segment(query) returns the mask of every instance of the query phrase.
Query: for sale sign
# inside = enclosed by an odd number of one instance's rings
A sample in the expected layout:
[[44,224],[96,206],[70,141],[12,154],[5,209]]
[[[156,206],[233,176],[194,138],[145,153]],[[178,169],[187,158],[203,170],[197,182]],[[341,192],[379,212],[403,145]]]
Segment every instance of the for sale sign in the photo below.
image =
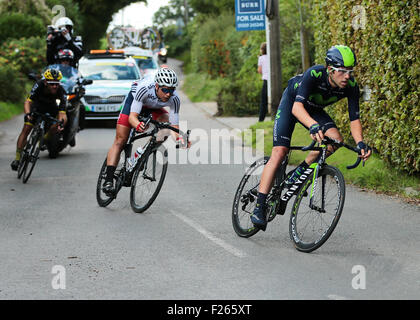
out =
[[264,30],[265,28],[264,0],[235,0],[235,22],[237,31],[258,30]]

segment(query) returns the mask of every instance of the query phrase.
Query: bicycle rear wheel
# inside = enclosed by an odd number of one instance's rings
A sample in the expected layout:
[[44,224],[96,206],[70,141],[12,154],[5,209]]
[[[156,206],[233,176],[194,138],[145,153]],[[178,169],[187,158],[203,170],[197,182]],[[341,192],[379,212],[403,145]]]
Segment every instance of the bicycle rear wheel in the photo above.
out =
[[114,177],[113,181],[115,190],[113,195],[108,195],[103,192],[102,188],[106,178],[107,159],[106,157],[104,161],[99,174],[97,182],[96,195],[98,205],[102,207],[106,207],[116,198],[116,194],[118,193],[122,186],[123,181],[121,181],[123,177],[122,178],[121,170],[123,169],[126,156],[126,152],[124,148],[120,154],[119,162],[118,163],[116,169],[114,173]]
[[17,172],[17,178],[20,179],[28,164],[27,157],[28,159],[28,149],[27,151],[25,146],[25,149],[22,151]]
[[265,165],[268,161],[270,157],[266,156],[254,162],[247,170],[240,182],[235,195],[232,210],[232,222],[234,230],[239,237],[250,237],[257,233],[260,229],[255,227],[251,221],[251,216],[255,208],[258,193],[258,189],[261,175]]
[[166,175],[168,164],[168,153],[166,148],[162,145],[150,153],[147,158],[143,155],[136,166],[131,188],[130,197],[130,203],[134,212],[141,213],[148,209],[155,200],[161,189]]
[[105,158],[99,174],[97,182],[96,195],[97,202],[99,206],[104,207],[108,206],[114,199],[114,197],[106,194],[102,191],[102,186],[104,182],[106,177],[107,159],[108,158]]
[[25,151],[25,162],[24,167],[22,173],[22,182],[25,183],[27,182],[39,157],[40,149],[39,142],[42,138],[42,133],[39,131],[32,131],[30,138],[29,138],[27,143],[28,149],[24,148],[28,151]]
[[[320,171],[318,177],[315,181],[310,177],[299,192],[293,205],[289,223],[289,230],[290,236],[297,250],[308,253],[317,249],[325,243],[334,230],[340,218],[344,204],[345,198],[345,182],[342,174],[337,168],[326,165]],[[315,184],[312,207],[310,207],[310,195],[312,191],[313,182]]]

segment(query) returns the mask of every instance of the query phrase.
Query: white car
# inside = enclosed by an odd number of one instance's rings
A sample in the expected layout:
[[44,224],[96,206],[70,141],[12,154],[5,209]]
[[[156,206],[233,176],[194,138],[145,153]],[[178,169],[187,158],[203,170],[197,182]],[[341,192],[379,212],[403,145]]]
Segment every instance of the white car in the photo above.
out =
[[127,56],[131,56],[136,62],[140,70],[142,77],[149,77],[149,76],[153,77],[159,68],[158,60],[156,54],[151,50],[142,49],[137,47],[127,47],[122,49]]
[[124,99],[130,90],[132,82],[141,78],[141,74],[136,62],[133,58],[126,56],[123,51],[115,50],[92,50],[90,54],[83,56],[79,61],[79,70],[84,78],[93,80],[92,84],[86,87],[86,92],[81,101],[85,108],[85,120],[99,120],[118,119],[119,113],[123,106]]

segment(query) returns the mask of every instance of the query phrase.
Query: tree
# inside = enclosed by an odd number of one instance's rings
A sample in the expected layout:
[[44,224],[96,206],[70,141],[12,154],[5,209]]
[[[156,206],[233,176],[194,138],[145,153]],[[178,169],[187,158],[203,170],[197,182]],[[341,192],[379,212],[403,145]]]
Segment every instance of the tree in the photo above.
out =
[[188,5],[189,1],[185,0],[170,0],[169,5],[158,8],[160,9],[153,15],[153,21],[154,25],[161,27],[166,27],[177,22],[177,20],[181,18],[185,26],[191,20],[195,14],[194,10]]
[[83,42],[85,50],[94,49],[99,47],[100,40],[104,35],[109,24],[112,20],[112,15],[120,9],[132,3],[139,2],[147,3],[147,0],[115,0],[111,1],[103,0],[72,0],[79,5],[80,12],[82,16],[83,26]]
[[300,24],[300,35],[301,49],[302,69],[305,70],[309,68],[311,63],[310,59],[309,44],[308,42],[309,32],[307,25],[308,17],[308,13],[306,12],[310,11],[310,8],[308,8],[310,4],[306,3],[302,3],[302,0],[298,0],[298,1],[297,5],[299,10]]
[[218,15],[222,13],[222,12],[229,11],[234,12],[235,8],[235,2],[231,0],[189,0],[188,2],[193,9],[198,13],[207,14],[213,14]]

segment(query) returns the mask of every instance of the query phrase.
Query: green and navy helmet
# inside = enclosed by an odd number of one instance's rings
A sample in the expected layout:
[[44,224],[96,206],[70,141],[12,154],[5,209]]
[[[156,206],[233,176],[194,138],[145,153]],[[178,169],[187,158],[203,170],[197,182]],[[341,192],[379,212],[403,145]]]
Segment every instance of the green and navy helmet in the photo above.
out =
[[355,67],[357,63],[355,54],[354,53],[348,46],[340,45],[335,45],[330,48],[327,52],[325,60],[327,65],[331,65],[335,67]]

